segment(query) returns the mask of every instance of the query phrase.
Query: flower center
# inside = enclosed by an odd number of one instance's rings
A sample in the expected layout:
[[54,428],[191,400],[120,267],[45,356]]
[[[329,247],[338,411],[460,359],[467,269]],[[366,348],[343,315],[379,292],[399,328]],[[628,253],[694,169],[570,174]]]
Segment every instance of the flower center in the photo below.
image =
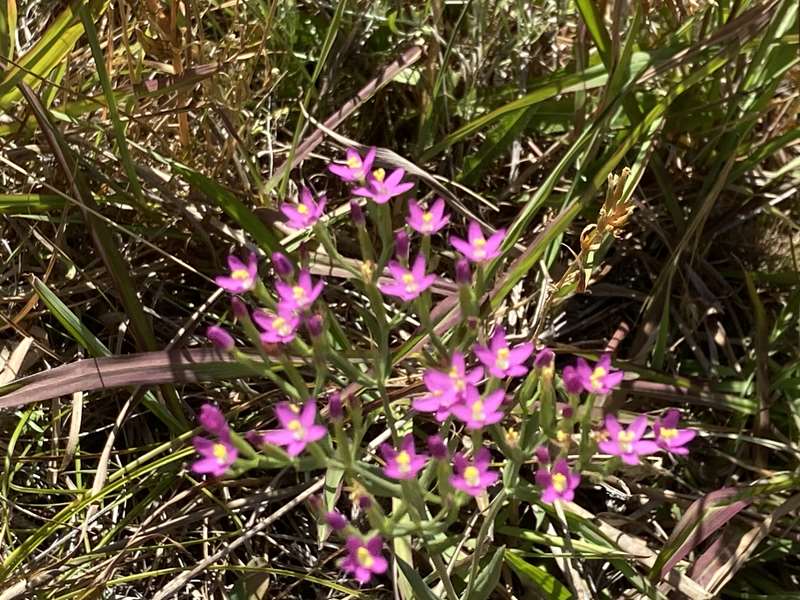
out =
[[562,493],[566,489],[567,485],[567,478],[564,474],[556,473],[551,476],[552,487],[559,493]]
[[410,293],[414,292],[418,289],[418,285],[415,280],[414,276],[410,273],[407,273],[402,276],[402,280],[405,285],[405,290]]
[[300,441],[304,439],[305,435],[305,431],[303,426],[298,419],[293,419],[287,424],[287,429],[292,432],[295,440]]
[[602,379],[608,374],[605,368],[601,367],[596,367],[593,371],[590,377],[590,382],[593,390],[598,390],[602,388]]
[[410,470],[410,466],[411,458],[407,451],[402,451],[397,454],[395,459],[399,469],[402,473],[406,473]]
[[214,457],[220,465],[225,464],[228,458],[228,449],[224,444],[220,443],[215,443],[212,448],[212,453]]
[[464,479],[469,486],[473,487],[477,487],[480,482],[480,472],[475,466],[471,466],[471,465],[466,467],[463,473]]
[[659,432],[659,437],[664,440],[669,440],[674,439],[677,435],[679,431],[675,428],[661,428]]
[[454,387],[459,393],[465,389],[465,382],[459,373],[455,366],[450,369],[449,376],[451,379]]
[[508,348],[502,348],[497,351],[496,358],[496,365],[498,369],[505,370],[509,368],[509,356],[510,352]]
[[272,320],[272,327],[281,335],[285,336],[290,334],[292,329],[289,323],[282,317],[279,316]]
[[231,272],[231,277],[236,280],[243,281],[249,280],[250,276],[249,272],[245,269],[236,269]]
[[627,431],[619,431],[617,438],[618,444],[624,453],[631,453],[633,445],[632,443],[635,437],[633,432]]
[[309,210],[309,209],[306,205],[302,204],[298,204],[297,206],[297,210],[300,214],[304,215],[308,214]]
[[300,301],[306,297],[306,293],[304,288],[300,286],[294,286],[292,289],[293,296],[295,300]]
[[360,546],[356,552],[356,559],[359,564],[363,567],[369,569],[373,566],[374,561],[373,557],[369,551],[365,546]]
[[358,157],[349,157],[346,162],[348,167],[352,169],[356,169],[361,167],[362,166],[362,162],[360,158]]
[[383,168],[379,168],[375,170],[374,170],[372,174],[374,179],[379,182],[383,182],[385,177],[385,171]]
[[472,417],[474,421],[485,421],[484,403],[480,400],[478,400],[473,403],[472,408]]
[[431,223],[433,219],[433,216],[431,212],[426,212],[422,215],[422,219],[424,223]]
[[479,259],[486,257],[486,252],[484,248],[486,244],[486,240],[483,238],[476,238],[472,243],[474,256]]
[[568,433],[563,430],[558,430],[556,434],[557,441],[560,443],[564,442],[570,437]]

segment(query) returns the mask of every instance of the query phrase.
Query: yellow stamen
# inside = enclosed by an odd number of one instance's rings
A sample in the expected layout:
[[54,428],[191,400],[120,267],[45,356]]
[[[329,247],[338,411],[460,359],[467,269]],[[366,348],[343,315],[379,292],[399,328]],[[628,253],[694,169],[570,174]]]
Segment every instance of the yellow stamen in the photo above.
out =
[[272,323],[272,327],[282,335],[285,336],[290,334],[292,329],[290,324],[282,317],[278,316],[273,319]]
[[307,206],[303,204],[298,204],[296,208],[299,213],[303,215],[308,214],[309,210]]
[[356,552],[356,558],[358,563],[363,567],[369,569],[373,566],[374,559],[369,551],[365,546],[360,546]]
[[606,370],[602,367],[596,367],[593,371],[590,377],[590,381],[592,389],[596,390],[601,389],[602,385],[602,379],[608,374]]
[[402,276],[402,280],[405,285],[406,292],[412,293],[418,290],[418,286],[413,275],[409,273],[407,273]]
[[484,403],[480,400],[478,400],[473,403],[472,408],[472,417],[474,421],[481,421],[485,420]]
[[480,482],[480,471],[474,466],[469,466],[465,468],[463,473],[463,477],[469,486],[474,487],[478,486]]
[[433,220],[433,216],[431,212],[426,212],[422,215],[422,219],[424,223],[429,223]]
[[407,451],[402,451],[397,454],[395,459],[397,463],[398,467],[401,472],[405,473],[409,471],[410,462],[411,458]]
[[293,296],[295,300],[301,300],[305,298],[306,297],[306,293],[304,288],[300,286],[294,286],[292,289]]
[[558,430],[556,434],[557,441],[560,443],[564,443],[566,441],[570,439],[570,434],[562,430]]
[[385,177],[385,171],[383,168],[379,168],[373,171],[373,175],[374,179],[380,182],[383,182]]
[[465,381],[460,377],[456,367],[452,367],[449,373],[450,378],[453,380],[453,385],[457,391],[463,391],[465,388]]
[[560,473],[554,473],[551,477],[552,486],[556,491],[560,493],[564,491],[567,487],[567,477]]
[[632,443],[634,439],[634,433],[626,430],[619,432],[617,438],[618,444],[624,453],[630,453],[632,450]]
[[299,420],[295,419],[288,423],[287,427],[293,434],[294,439],[300,441],[305,437],[305,432],[304,428]]
[[362,166],[362,161],[357,157],[349,157],[346,162],[348,167],[352,169],[356,169]]
[[227,462],[228,456],[228,449],[224,444],[220,443],[215,443],[212,448],[212,454],[217,460],[219,464],[223,464]]
[[661,428],[659,432],[659,437],[665,440],[670,440],[675,438],[678,434],[678,430],[674,428]]
[[237,269],[232,271],[231,276],[233,279],[242,281],[249,280],[250,276],[249,272],[245,269]]
[[497,351],[496,360],[496,367],[502,370],[505,370],[509,368],[509,356],[510,352],[508,348],[502,348]]

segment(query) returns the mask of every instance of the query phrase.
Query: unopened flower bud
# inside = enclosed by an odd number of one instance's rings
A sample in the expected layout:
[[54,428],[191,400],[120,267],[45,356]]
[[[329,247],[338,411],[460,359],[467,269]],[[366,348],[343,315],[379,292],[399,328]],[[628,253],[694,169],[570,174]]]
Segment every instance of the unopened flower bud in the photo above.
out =
[[208,338],[216,348],[228,352],[234,349],[235,345],[235,342],[233,338],[224,328],[217,326],[210,326],[207,330],[206,334]]
[[318,314],[314,314],[307,318],[306,322],[306,326],[310,335],[315,338],[322,336],[324,322],[322,316]]
[[430,435],[427,440],[427,446],[431,456],[435,459],[440,460],[446,460],[448,457],[448,452],[447,447],[441,437],[437,435]]
[[276,273],[281,278],[285,279],[291,276],[294,270],[291,262],[285,254],[278,252],[274,252],[271,257],[272,263]]
[[574,412],[572,407],[570,406],[564,406],[561,413],[563,418],[567,419],[571,419],[573,416]]
[[551,368],[554,361],[555,355],[553,351],[546,347],[538,351],[535,357],[534,362],[534,366],[539,369]]
[[549,464],[550,460],[550,456],[548,448],[545,446],[539,446],[535,451],[535,455],[538,463],[543,465],[545,464]]
[[365,219],[363,211],[359,203],[355,200],[350,200],[350,212],[353,223],[357,226],[361,226],[365,225]]
[[394,246],[395,255],[396,259],[404,264],[408,262],[410,246],[410,240],[405,230],[401,229],[395,233]]
[[232,313],[237,320],[243,319],[248,313],[247,306],[239,297],[233,296],[231,299],[231,309]]
[[344,414],[343,406],[341,396],[339,392],[333,392],[328,399],[328,414],[330,418],[335,421],[341,420],[343,418]]
[[371,497],[367,495],[360,495],[358,498],[358,504],[359,508],[366,511],[372,506],[373,502]]
[[330,526],[332,530],[336,531],[340,531],[346,528],[348,524],[348,521],[344,515],[337,511],[330,511],[325,514],[325,519],[326,523]]
[[455,265],[456,281],[459,285],[470,285],[472,277],[470,270],[469,263],[465,258],[461,258],[457,260]]

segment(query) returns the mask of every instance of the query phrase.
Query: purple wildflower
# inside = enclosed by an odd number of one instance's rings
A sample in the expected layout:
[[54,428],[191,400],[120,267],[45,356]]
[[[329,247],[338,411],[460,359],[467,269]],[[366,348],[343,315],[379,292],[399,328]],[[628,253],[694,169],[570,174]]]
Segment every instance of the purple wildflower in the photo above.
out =
[[381,537],[377,535],[365,541],[356,536],[349,536],[346,541],[347,556],[339,562],[340,568],[347,573],[352,574],[357,581],[362,584],[368,583],[374,574],[382,574],[387,571],[388,563],[381,553],[383,542]]
[[463,400],[453,405],[450,410],[455,417],[464,422],[467,430],[476,430],[488,425],[498,423],[504,417],[504,413],[498,409],[503,402],[505,394],[504,390],[500,389],[488,394],[485,398],[481,397],[476,387],[468,386]]
[[238,257],[231,255],[227,258],[230,272],[230,276],[219,276],[215,277],[215,281],[219,287],[230,293],[243,293],[252,290],[255,286],[258,268],[257,257],[256,253],[250,253],[246,266]]
[[697,431],[692,429],[681,429],[677,428],[680,417],[680,412],[674,408],[666,411],[662,418],[657,418],[652,428],[656,438],[656,444],[661,448],[671,453],[682,455],[686,455],[690,452],[685,446],[697,436]]
[[427,462],[429,457],[424,454],[416,454],[415,445],[413,435],[409,434],[405,436],[400,445],[400,450],[395,450],[390,444],[382,444],[380,449],[386,464],[383,471],[385,475],[394,479],[405,480],[414,478]]
[[550,454],[548,448],[545,446],[540,446],[536,448],[535,453],[536,459],[539,464],[545,465],[550,463]]
[[492,376],[499,378],[524,376],[529,370],[523,364],[529,357],[533,351],[533,344],[529,342],[523,343],[511,348],[507,342],[504,329],[498,326],[491,339],[488,347],[477,345],[473,348],[474,353],[487,369]]
[[395,261],[389,261],[388,268],[395,281],[387,283],[380,284],[379,288],[382,293],[391,296],[398,297],[405,301],[411,301],[419,297],[421,293],[431,286],[436,280],[436,276],[432,274],[425,274],[425,261],[424,256],[420,253],[416,258],[410,270]]
[[485,448],[481,448],[476,453],[472,464],[460,452],[455,455],[453,461],[456,473],[449,478],[452,486],[472,496],[478,496],[489,486],[495,483],[499,477],[498,472],[489,470],[491,458],[490,452]]
[[415,200],[411,199],[408,204],[409,214],[407,222],[410,227],[419,233],[425,235],[431,235],[437,232],[447,225],[449,221],[449,215],[444,214],[445,202],[442,198],[438,198],[431,206],[429,210],[424,210]]
[[291,262],[285,254],[278,252],[274,252],[271,256],[273,267],[278,276],[285,279],[291,276],[293,272],[293,267]]
[[583,387],[586,392],[604,395],[608,393],[618,386],[624,376],[624,372],[611,369],[611,360],[610,355],[604,354],[593,368],[582,358],[578,358],[575,369]]
[[212,404],[205,404],[201,407],[198,419],[199,424],[210,434],[220,437],[226,437],[229,433],[229,426],[221,410]]
[[287,312],[292,311],[302,312],[310,308],[321,293],[325,283],[321,279],[314,283],[308,270],[301,270],[296,283],[292,284],[281,281],[275,281],[275,287],[280,299],[280,306],[284,308]]
[[280,208],[281,212],[286,216],[286,225],[294,229],[304,229],[312,225],[318,221],[323,213],[326,202],[326,197],[322,194],[317,201],[314,200],[311,192],[308,188],[302,187],[300,194],[300,201],[297,203],[283,203]]
[[286,402],[279,403],[275,409],[276,416],[281,426],[280,429],[266,431],[261,435],[264,441],[275,445],[286,446],[286,451],[289,456],[294,457],[300,454],[308,444],[320,440],[327,434],[327,430],[324,426],[315,424],[317,408],[315,400],[307,400],[301,410],[296,406]]
[[332,163],[328,165],[329,171],[336,175],[346,182],[358,181],[362,181],[371,168],[376,154],[376,148],[372,147],[367,152],[363,159],[355,149],[349,147],[346,151],[346,160],[345,164],[340,164]]
[[237,458],[238,454],[236,449],[226,437],[220,438],[217,442],[200,437],[194,437],[192,441],[195,450],[200,454],[201,458],[193,463],[191,468],[195,473],[206,474],[216,477],[223,475],[234,462]]
[[579,485],[581,478],[579,474],[575,473],[570,470],[566,460],[562,458],[556,461],[551,470],[542,467],[536,473],[535,479],[537,484],[544,489],[541,496],[542,501],[548,503],[552,503],[556,500],[571,501],[574,499],[574,491]]
[[219,326],[209,326],[206,332],[206,336],[216,348],[228,352],[234,349],[235,345],[234,339],[227,330]]
[[479,367],[467,372],[464,355],[460,352],[454,352],[449,371],[445,372],[432,369],[426,370],[423,376],[423,381],[429,393],[424,396],[413,401],[411,406],[417,411],[435,413],[437,421],[442,422],[449,416],[453,405],[461,399],[463,399],[468,387],[476,385],[483,376],[483,369]]
[[471,221],[468,227],[468,241],[451,235],[450,241],[451,245],[465,257],[472,262],[479,263],[486,262],[495,258],[500,254],[500,246],[505,236],[505,229],[499,230],[487,239],[484,237],[479,224],[475,221]]
[[605,431],[608,435],[608,439],[600,441],[598,446],[601,451],[611,455],[620,456],[625,464],[634,465],[639,464],[639,456],[651,454],[659,451],[659,446],[654,442],[641,439],[647,426],[647,419],[645,415],[640,415],[626,428],[622,428],[616,417],[608,413],[605,418]]
[[299,318],[295,313],[283,310],[279,310],[277,315],[272,314],[259,310],[253,312],[253,319],[262,331],[260,338],[263,344],[288,343],[294,339],[299,322]]
[[352,193],[357,196],[361,196],[371,198],[376,204],[385,204],[393,197],[401,195],[412,188],[414,184],[410,182],[403,182],[401,181],[406,172],[401,168],[396,169],[387,176],[385,170],[380,167],[367,176],[367,186],[355,188]]

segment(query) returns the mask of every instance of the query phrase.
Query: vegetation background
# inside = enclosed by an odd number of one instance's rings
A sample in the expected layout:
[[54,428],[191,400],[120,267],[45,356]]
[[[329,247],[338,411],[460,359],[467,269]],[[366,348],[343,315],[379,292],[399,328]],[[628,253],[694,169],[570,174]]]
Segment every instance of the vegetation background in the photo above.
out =
[[[319,474],[285,471],[208,484],[186,470],[191,432],[181,420],[208,399],[222,405],[239,431],[269,423],[276,389],[212,361],[178,369],[165,358],[168,350],[202,347],[206,325],[228,319],[229,306],[213,282],[228,252],[248,244],[295,249],[305,240],[276,226],[276,205],[302,182],[330,195],[340,252],[347,256],[352,237],[344,191],[321,173],[351,140],[395,153],[456,207],[458,225],[472,214],[493,228],[510,227],[509,267],[485,310],[524,336],[536,335],[563,355],[613,350],[619,365],[639,376],[602,407],[647,412],[677,405],[701,433],[688,460],[670,461],[581,488],[577,500],[586,513],[563,528],[541,519],[498,536],[499,558],[486,564],[485,598],[568,598],[584,588],[603,598],[650,597],[800,598],[798,459],[800,455],[800,270],[798,2],[794,0],[429,0],[424,2],[259,0],[95,0],[84,2],[0,1],[0,226],[2,231],[0,413],[0,598],[154,598],[169,583],[178,584],[178,598],[391,598],[391,584],[358,590],[337,571],[340,544],[318,539],[317,524],[303,499]],[[622,236],[579,256],[582,231],[597,220],[608,176],[630,169],[625,193],[637,207]],[[361,299],[331,290],[344,326]],[[128,355],[100,373],[78,359]],[[392,390],[398,400],[417,374],[409,373]],[[745,485],[750,497],[732,504],[723,500]],[[330,270],[324,256],[315,251],[318,270]],[[45,373],[18,386],[18,375]],[[439,273],[451,266],[443,253]]]

